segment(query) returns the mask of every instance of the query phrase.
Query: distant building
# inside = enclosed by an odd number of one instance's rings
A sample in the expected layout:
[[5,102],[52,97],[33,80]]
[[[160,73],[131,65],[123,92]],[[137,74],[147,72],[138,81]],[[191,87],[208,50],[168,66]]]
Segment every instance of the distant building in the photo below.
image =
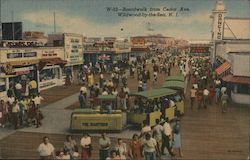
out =
[[249,68],[250,58],[250,17],[246,18],[236,17],[237,18],[230,17],[226,17],[225,14],[226,12],[223,0],[218,0],[212,13],[213,26],[212,31],[213,50],[211,55],[211,59],[216,69],[217,76],[221,78],[224,82],[228,89],[233,101],[237,103],[250,104],[250,92],[249,88],[250,84],[250,66]]
[[35,41],[39,43],[41,42],[43,45],[46,45],[48,41],[48,37],[45,36],[44,32],[32,31],[26,31],[28,32],[24,32],[23,35],[23,40],[30,41]]
[[27,82],[33,79],[38,82],[38,92],[45,89],[64,84],[64,78],[62,72],[64,65],[66,65],[66,61],[63,60],[64,54],[64,47],[20,47],[16,48],[2,47],[0,50],[0,97],[6,97],[7,90],[11,87],[10,86],[22,80]]
[[130,47],[130,43],[127,39],[110,37],[104,37],[104,39],[98,38],[88,38],[87,37],[86,42],[84,45],[84,60],[86,64],[92,63],[93,65],[97,63],[102,63],[106,64],[109,68],[113,66],[113,63],[117,62],[122,60],[129,59]]
[[74,81],[76,81],[77,74],[80,68],[83,63],[83,44],[84,39],[83,35],[79,34],[71,33],[59,33],[55,34],[49,34],[48,37],[48,46],[59,47],[64,47],[64,60],[68,61],[66,66],[63,74],[64,74],[73,78]]
[[211,48],[212,44],[211,41],[190,41],[189,44],[189,53],[190,55],[199,56],[210,56]]

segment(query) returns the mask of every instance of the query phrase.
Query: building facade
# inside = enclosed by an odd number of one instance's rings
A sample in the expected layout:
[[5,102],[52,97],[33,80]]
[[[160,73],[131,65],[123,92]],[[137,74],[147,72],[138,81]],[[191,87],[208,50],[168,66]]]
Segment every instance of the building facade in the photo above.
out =
[[30,48],[29,47],[25,48],[0,48],[0,62],[1,66],[0,79],[0,97],[6,96],[7,90],[16,83],[22,81],[27,81],[33,80],[37,81],[38,87],[38,92],[42,90],[63,84],[64,80],[62,73],[63,66],[67,63],[63,59],[64,49],[59,47],[34,47]]
[[64,49],[64,56],[63,60],[67,61],[67,63],[64,69],[63,74],[63,75],[72,77],[72,81],[77,81],[78,72],[82,66],[83,62],[83,49],[84,39],[83,35],[79,34],[71,33],[59,33],[57,34],[49,34],[48,37],[48,46],[59,47],[63,47]]
[[226,12],[223,0],[218,0],[216,4],[215,8],[212,12],[213,24],[212,32],[213,50],[211,55],[211,59],[216,69],[217,76],[221,78],[226,86],[228,87],[232,100],[237,103],[244,104],[250,104],[250,64],[250,29],[250,17],[225,17]]

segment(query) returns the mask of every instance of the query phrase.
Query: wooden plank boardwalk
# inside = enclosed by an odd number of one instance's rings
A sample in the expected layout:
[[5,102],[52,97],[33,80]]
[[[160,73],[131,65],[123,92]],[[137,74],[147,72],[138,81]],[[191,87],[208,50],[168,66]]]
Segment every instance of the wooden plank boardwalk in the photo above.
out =
[[[209,106],[208,109],[201,109],[199,110],[186,108],[186,112],[181,121],[181,130],[183,150],[184,155],[182,159],[191,160],[246,160],[249,153],[249,117],[250,117],[249,108],[237,106],[230,107],[227,113],[222,114],[219,106],[213,105],[215,106]],[[57,149],[61,148],[65,139],[65,135],[61,134],[47,134],[39,133],[17,132],[0,141],[0,148],[1,157],[4,159],[10,158],[32,159],[37,158],[37,154],[36,149],[41,142],[42,137],[45,135],[49,136],[52,143]],[[94,152],[93,153],[93,159],[98,159],[98,137],[93,137]],[[75,135],[75,139],[80,143],[80,135]],[[112,139],[112,144],[115,144],[116,138]]]
[[[184,156],[181,158],[177,157],[176,159],[191,160],[247,160],[250,150],[250,108],[237,105],[230,106],[227,113],[221,113],[220,107],[216,105],[211,105],[206,109],[202,109],[198,110],[197,107],[190,111],[189,104],[189,99],[187,98],[186,103],[185,114],[181,121],[181,127],[182,147]],[[43,136],[49,136],[51,143],[55,146],[57,150],[61,148],[65,139],[65,134],[49,134],[39,133],[17,132],[0,140],[0,157],[3,159],[35,159],[39,157],[36,150],[41,141]],[[92,159],[98,159],[98,137],[93,137],[93,144],[94,150]],[[74,135],[75,140],[79,143],[81,135]],[[112,144],[116,144],[116,138],[112,138]],[[190,96],[188,92],[186,97]]]

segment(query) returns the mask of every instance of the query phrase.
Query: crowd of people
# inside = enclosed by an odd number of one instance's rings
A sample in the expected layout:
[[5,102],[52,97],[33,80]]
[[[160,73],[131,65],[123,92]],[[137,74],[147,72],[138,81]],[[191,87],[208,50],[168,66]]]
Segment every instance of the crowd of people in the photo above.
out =
[[[136,61],[123,62],[124,65],[115,65],[108,70],[109,71],[105,70],[105,67],[101,67],[98,65],[97,67],[93,67],[92,64],[84,65],[82,70],[79,74],[80,82],[81,86],[80,90],[79,97],[78,97],[81,108],[93,108],[98,105],[98,101],[97,97],[100,95],[113,95],[117,97],[117,103],[113,104],[112,108],[118,109],[115,107],[119,106],[121,110],[126,111],[130,110],[132,106],[131,107],[130,93],[130,89],[128,85],[128,79],[129,77],[138,81],[137,90],[138,92],[147,90],[149,84],[155,85],[158,80],[158,74],[163,72],[166,76],[171,74],[171,68],[177,65],[175,57],[166,56],[165,54],[160,54],[155,57],[147,57],[143,58],[139,56]],[[151,68],[147,67],[149,63],[153,64],[149,66],[153,67]],[[99,77],[95,79],[94,77]],[[95,76],[96,73],[98,76]]]
[[192,89],[190,90],[190,94],[191,110],[197,103],[197,107],[198,109],[205,108],[205,109],[210,105],[211,105],[215,102],[216,104],[221,106],[221,110],[224,114],[227,110],[227,105],[230,98],[230,94],[231,92],[230,87],[223,83],[213,70],[212,64],[208,58],[193,58],[189,61],[190,69],[190,73],[188,77],[190,80],[192,84]]
[[0,114],[1,112],[0,121],[0,127],[12,127],[15,129],[22,127],[30,126],[35,125],[37,129],[39,127],[42,125],[41,120],[43,119],[43,115],[40,109],[41,102],[45,99],[37,92],[37,82],[34,80],[29,81],[20,79],[22,80],[16,81],[14,81],[10,83],[10,87],[7,91],[7,99],[1,99],[0,102]]
[[55,158],[53,159],[67,160],[75,160],[77,159],[88,160],[92,158],[92,152],[95,150],[99,150],[99,158],[97,159],[104,160],[127,160],[125,159],[142,160],[143,158],[146,160],[156,160],[156,158],[166,155],[166,148],[169,155],[172,157],[176,156],[176,151],[178,151],[179,156],[182,157],[181,143],[180,120],[178,119],[169,122],[166,117],[165,121],[156,120],[156,125],[152,127],[149,126],[145,120],[144,125],[142,129],[140,134],[134,134],[130,140],[126,140],[126,142],[121,138],[117,138],[117,143],[116,141],[113,145],[110,137],[104,132],[102,132],[98,142],[98,146],[93,146],[91,137],[88,133],[84,133],[78,144],[71,135],[67,135],[65,141],[62,145],[62,148],[55,149],[53,145],[49,141],[49,137],[44,137],[42,142],[39,146],[37,150],[41,159],[44,160]]
[[[179,67],[180,74],[184,75],[186,82],[191,83],[190,98],[190,107],[192,111],[196,106],[199,109],[206,108],[213,103],[220,104],[223,113],[227,111],[227,103],[230,97],[230,90],[219,78],[215,73],[209,59],[205,57],[173,56],[166,54],[159,54],[154,57],[138,57],[136,61],[124,61],[111,67],[101,64],[93,66],[92,64],[84,65],[79,74],[80,93],[78,97],[80,108],[93,108],[99,105],[97,97],[101,95],[113,95],[117,97],[117,103],[109,103],[104,106],[111,114],[113,109],[120,109],[128,113],[135,106],[131,106],[130,91],[128,80],[129,77],[138,81],[137,92],[148,90],[148,85],[156,85],[160,73],[170,76],[172,68]],[[134,134],[131,140],[124,142],[122,138],[118,138],[116,144],[112,144],[110,139],[104,131],[98,141],[99,147],[99,158],[105,160],[115,160],[132,159],[139,160],[144,158],[147,160],[154,160],[158,157],[165,155],[167,149],[169,155],[173,157],[178,153],[182,157],[181,143],[180,120],[177,115],[177,118],[169,122],[167,117],[160,117],[155,121],[156,125],[152,127],[149,126],[147,121],[144,121],[140,135]],[[22,126],[29,126],[33,124],[37,127],[41,126],[41,119],[44,117],[39,108],[43,99],[37,91],[37,82],[34,80],[28,82],[20,81],[13,83],[8,91],[8,99],[0,101],[0,112],[1,110],[0,124],[3,128],[7,125],[13,126],[16,129]],[[40,144],[37,150],[41,159],[48,159],[52,158],[59,159],[68,159],[72,160],[79,159],[91,159],[93,150],[97,150],[92,145],[91,136],[85,132],[79,143],[74,140],[72,136],[68,135],[62,147],[55,150],[54,146],[50,143],[48,137],[43,137],[43,143]],[[173,97],[167,102],[170,107],[173,103],[172,99],[178,100],[185,97],[182,95],[178,97]],[[70,77],[66,76],[65,86],[70,86]],[[136,105],[140,107],[144,105],[137,101]],[[161,101],[156,103],[167,105]]]

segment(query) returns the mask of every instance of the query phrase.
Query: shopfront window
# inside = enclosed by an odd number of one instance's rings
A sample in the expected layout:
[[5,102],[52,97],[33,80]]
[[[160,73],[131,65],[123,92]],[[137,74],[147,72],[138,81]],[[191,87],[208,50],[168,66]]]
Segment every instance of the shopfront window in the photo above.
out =
[[4,78],[0,78],[0,92],[6,91],[6,86],[5,79]]
[[55,79],[55,78],[59,78],[59,68],[48,68],[50,69],[45,69],[40,72],[40,80],[41,82],[44,81]]
[[237,93],[244,94],[250,94],[250,85],[248,85],[238,84],[237,87]]

